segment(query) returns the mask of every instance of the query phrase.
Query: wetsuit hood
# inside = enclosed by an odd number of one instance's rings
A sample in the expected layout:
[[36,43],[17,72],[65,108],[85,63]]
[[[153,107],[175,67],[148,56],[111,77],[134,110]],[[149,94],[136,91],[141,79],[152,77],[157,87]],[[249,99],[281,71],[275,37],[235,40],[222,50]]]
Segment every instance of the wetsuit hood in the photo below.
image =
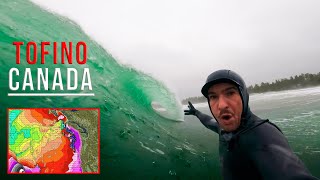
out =
[[201,90],[202,94],[207,98],[209,106],[210,107],[209,99],[208,98],[208,92],[209,88],[215,84],[222,83],[231,83],[236,85],[239,91],[242,101],[243,105],[243,109],[241,117],[241,124],[246,123],[246,120],[250,118],[251,114],[252,114],[249,107],[249,95],[244,81],[241,77],[241,76],[234,72],[230,70],[228,70],[222,69],[224,70],[219,70],[212,73],[208,76],[206,81],[204,85]]

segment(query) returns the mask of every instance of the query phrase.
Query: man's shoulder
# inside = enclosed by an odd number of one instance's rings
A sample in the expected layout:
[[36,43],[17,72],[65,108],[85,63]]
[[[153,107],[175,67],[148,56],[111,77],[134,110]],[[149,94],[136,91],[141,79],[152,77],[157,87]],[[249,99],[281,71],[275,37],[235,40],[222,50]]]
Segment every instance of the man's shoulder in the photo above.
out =
[[240,143],[242,143],[251,146],[265,146],[269,144],[276,144],[281,143],[279,144],[287,143],[287,141],[285,137],[282,133],[280,129],[274,124],[268,121],[266,122],[261,124],[249,130],[241,135],[240,136]]
[[266,122],[261,124],[261,125],[256,127],[252,129],[252,133],[256,133],[256,135],[269,135],[269,136],[266,137],[270,137],[270,135],[278,135],[283,135],[283,134],[279,127],[277,126],[273,123],[268,120],[266,120]]

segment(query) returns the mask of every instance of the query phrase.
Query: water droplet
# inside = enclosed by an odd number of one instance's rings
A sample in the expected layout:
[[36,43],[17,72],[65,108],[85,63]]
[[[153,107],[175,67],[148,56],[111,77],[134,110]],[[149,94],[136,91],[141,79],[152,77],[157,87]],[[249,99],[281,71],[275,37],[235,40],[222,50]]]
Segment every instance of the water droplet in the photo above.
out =
[[169,170],[169,175],[174,176],[176,176],[176,172],[173,170]]
[[155,161],[153,161],[152,164],[154,166],[156,166],[157,165]]
[[187,167],[191,167],[191,162],[189,161],[187,161],[185,165]]

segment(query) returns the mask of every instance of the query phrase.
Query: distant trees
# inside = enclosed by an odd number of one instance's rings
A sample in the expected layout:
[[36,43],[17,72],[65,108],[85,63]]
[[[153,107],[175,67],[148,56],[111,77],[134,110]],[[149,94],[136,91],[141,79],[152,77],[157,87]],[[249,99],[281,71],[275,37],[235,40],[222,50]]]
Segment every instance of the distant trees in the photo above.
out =
[[271,83],[266,83],[262,82],[260,85],[256,83],[253,87],[252,85],[248,87],[248,92],[251,93],[260,93],[272,91],[278,91],[285,90],[302,88],[316,86],[320,85],[320,72],[317,74],[312,74],[308,73],[304,74],[296,75],[293,77],[291,76],[288,80],[287,78],[281,79]]
[[190,97],[182,100],[182,104],[188,104],[188,100],[189,101],[193,103],[200,103],[207,102],[207,99],[203,96],[200,96],[196,97]]
[[[291,76],[288,80],[287,78],[281,79],[271,83],[265,82],[267,83],[263,82],[261,84],[257,84],[249,86],[248,88],[248,92],[251,93],[260,93],[272,91],[279,91],[283,90],[296,89],[308,87],[316,86],[320,85],[320,72],[316,74],[312,74],[308,73],[304,74],[296,75],[293,77]],[[195,103],[205,102],[207,101],[205,97],[201,96],[197,96],[199,97],[190,97],[182,100],[182,104],[187,104],[188,101],[192,101],[190,102]]]

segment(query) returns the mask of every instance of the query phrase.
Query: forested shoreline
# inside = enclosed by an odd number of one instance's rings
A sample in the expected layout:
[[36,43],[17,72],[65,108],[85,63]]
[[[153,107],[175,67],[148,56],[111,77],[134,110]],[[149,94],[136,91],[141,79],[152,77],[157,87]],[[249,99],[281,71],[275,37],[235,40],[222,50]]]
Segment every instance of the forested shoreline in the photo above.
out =
[[[261,93],[275,91],[298,89],[310,87],[319,86],[320,84],[320,72],[316,74],[312,74],[308,73],[292,76],[290,78],[286,78],[280,79],[270,83],[268,82],[263,82],[259,84],[252,85],[248,87],[247,86],[249,94],[256,93]],[[202,96],[197,96],[199,97],[190,97],[182,100],[182,104],[187,104],[188,101],[192,101],[190,102],[195,103],[207,102],[206,98]]]

